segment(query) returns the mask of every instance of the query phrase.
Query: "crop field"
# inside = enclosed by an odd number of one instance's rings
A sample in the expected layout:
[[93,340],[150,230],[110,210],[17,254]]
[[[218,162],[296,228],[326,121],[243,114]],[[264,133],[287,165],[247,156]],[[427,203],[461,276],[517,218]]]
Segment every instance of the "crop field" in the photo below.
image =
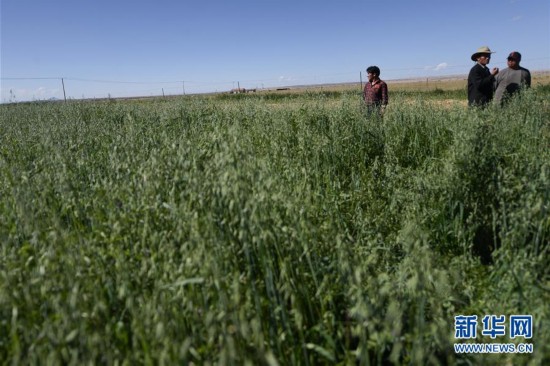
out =
[[[477,110],[466,108],[464,89],[422,91],[390,89],[390,104],[383,118],[365,113],[358,90],[322,90],[286,93],[198,96],[145,100],[0,104],[0,364],[217,365],[281,365],[482,364],[537,365],[550,363],[550,87],[539,84],[504,106]],[[482,317],[489,315],[532,315],[532,339],[481,336]],[[454,343],[483,343],[533,343],[533,354],[455,354]],[[455,339],[455,315],[478,315],[477,339]]]

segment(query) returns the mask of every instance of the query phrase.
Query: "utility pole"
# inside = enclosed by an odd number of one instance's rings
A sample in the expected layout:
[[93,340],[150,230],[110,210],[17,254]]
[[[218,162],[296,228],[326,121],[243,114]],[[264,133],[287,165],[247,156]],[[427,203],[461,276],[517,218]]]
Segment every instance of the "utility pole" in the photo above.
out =
[[61,78],[63,90],[64,98],[65,103],[67,101],[66,98],[66,94],[65,89],[64,80],[65,79]]
[[183,87],[183,95],[185,95],[185,83],[186,82],[182,81]]
[[360,80],[361,92],[363,90],[362,81],[362,73],[360,70]]

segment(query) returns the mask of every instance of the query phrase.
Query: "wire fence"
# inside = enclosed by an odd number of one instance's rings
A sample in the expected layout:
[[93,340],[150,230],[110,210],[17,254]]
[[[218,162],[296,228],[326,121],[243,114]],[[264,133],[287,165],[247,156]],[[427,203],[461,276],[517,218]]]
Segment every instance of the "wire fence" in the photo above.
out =
[[[95,99],[160,96],[169,96],[195,94],[228,92],[234,89],[253,89],[258,90],[313,85],[354,83],[361,84],[367,79],[365,71],[290,76],[266,79],[211,81],[183,80],[113,80],[63,76],[41,77],[0,77],[0,103],[40,100]],[[404,80],[418,80],[425,81],[427,87],[435,87],[438,81],[445,77],[464,78],[472,65],[470,64],[453,65],[443,64],[431,67],[395,68],[382,69],[381,78],[387,81]],[[535,59],[526,59],[521,63],[533,71],[538,71],[543,73],[550,74],[550,57]],[[505,62],[493,62],[491,66],[506,68]]]

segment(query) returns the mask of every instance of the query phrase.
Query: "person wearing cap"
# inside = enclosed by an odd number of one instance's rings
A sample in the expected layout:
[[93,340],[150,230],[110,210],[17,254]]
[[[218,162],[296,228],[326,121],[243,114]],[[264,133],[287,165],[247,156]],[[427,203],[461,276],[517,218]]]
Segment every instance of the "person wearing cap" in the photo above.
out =
[[486,65],[489,64],[492,52],[487,46],[482,46],[471,57],[472,61],[477,62],[470,70],[468,78],[468,102],[469,106],[475,106],[484,107],[491,102],[493,96],[495,77],[498,73],[499,69],[495,67],[490,71]]
[[388,103],[388,91],[387,84],[379,78],[380,74],[380,69],[376,66],[370,66],[366,69],[367,73],[368,81],[364,87],[363,98],[367,108],[368,113],[376,113],[383,115],[385,108]]
[[495,79],[495,103],[502,105],[513,95],[523,88],[529,88],[531,85],[531,76],[530,71],[520,66],[521,58],[521,53],[514,51],[509,54],[507,61],[507,65],[508,67],[500,72]]

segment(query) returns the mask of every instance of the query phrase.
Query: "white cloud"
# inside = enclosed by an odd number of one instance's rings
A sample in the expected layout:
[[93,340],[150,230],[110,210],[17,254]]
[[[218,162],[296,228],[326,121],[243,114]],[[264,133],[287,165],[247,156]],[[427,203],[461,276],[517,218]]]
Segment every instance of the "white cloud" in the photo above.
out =
[[517,16],[514,16],[512,19],[513,22],[516,22],[522,19],[524,17],[520,15]]
[[424,69],[428,71],[440,71],[444,70],[449,66],[448,63],[444,62],[442,62],[435,66],[425,66]]
[[60,89],[51,88],[43,87],[39,87],[34,89],[20,88],[8,88],[2,89],[1,94],[1,102],[16,102],[25,101],[40,100],[44,100],[52,98],[59,98],[62,93]]
[[435,68],[434,70],[436,71],[440,71],[446,69],[448,66],[449,65],[445,62],[438,64]]

